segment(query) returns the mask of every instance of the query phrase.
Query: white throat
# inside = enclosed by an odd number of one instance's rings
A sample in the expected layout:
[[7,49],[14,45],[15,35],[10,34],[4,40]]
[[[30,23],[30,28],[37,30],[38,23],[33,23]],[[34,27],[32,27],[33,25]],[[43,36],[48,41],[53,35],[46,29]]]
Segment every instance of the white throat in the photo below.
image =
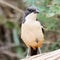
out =
[[36,21],[37,15],[38,14],[32,13],[28,15],[28,17],[27,15],[25,19],[28,20]]

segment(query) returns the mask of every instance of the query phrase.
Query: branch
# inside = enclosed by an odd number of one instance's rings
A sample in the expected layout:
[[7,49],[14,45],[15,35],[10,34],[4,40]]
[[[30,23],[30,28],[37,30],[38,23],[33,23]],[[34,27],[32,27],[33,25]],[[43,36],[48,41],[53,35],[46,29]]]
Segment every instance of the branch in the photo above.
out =
[[13,43],[11,43],[5,46],[0,47],[0,51],[4,50],[8,50],[10,48],[19,47],[23,46],[26,47],[22,44],[18,45],[17,43],[17,45]]
[[0,0],[0,4],[2,5],[2,4],[7,6],[11,8],[16,10],[17,11],[21,13],[24,13],[24,11],[15,6],[14,7],[11,3],[10,5],[9,3],[2,0]]
[[20,55],[17,54],[9,51],[3,51],[5,50],[1,51],[1,53],[10,57],[13,58],[15,57],[20,59],[21,58]]
[[23,60],[60,60],[60,49],[50,52],[46,53],[44,53],[33,56],[29,57],[30,58],[22,59]]

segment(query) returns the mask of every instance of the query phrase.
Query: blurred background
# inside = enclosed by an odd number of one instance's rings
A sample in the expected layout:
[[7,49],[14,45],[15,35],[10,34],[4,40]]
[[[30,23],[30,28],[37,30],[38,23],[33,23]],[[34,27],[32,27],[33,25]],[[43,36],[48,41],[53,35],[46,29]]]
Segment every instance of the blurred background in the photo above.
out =
[[25,10],[26,10],[27,7],[32,6],[36,6],[40,11],[40,12],[37,18],[38,18],[41,23],[42,24],[44,28],[44,30],[45,34],[44,32],[45,40],[42,47],[41,48],[42,53],[46,52],[53,51],[60,48],[60,0],[0,0],[0,60],[20,60],[22,58],[26,57],[27,52],[27,48],[26,46],[21,39],[20,34],[21,28],[20,30],[21,26],[21,19],[23,15]]

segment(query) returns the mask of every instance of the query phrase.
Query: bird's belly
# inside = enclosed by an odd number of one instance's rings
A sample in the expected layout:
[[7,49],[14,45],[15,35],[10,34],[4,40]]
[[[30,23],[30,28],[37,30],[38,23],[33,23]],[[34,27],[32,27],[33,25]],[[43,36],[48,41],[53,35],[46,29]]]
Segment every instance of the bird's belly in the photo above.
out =
[[[21,37],[23,41],[24,41],[27,46],[36,47],[36,46],[40,46],[43,40],[43,35],[40,27],[34,23],[32,24],[30,24],[22,25],[21,32]],[[36,40],[37,38],[38,42],[37,44]],[[40,44],[40,42],[41,42],[41,43]]]

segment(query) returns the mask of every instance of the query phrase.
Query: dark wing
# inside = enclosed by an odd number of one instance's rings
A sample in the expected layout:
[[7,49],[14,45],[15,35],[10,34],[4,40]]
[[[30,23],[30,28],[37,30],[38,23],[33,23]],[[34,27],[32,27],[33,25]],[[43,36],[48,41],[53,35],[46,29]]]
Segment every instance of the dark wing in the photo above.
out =
[[42,31],[44,35],[45,32],[43,26],[42,27]]

